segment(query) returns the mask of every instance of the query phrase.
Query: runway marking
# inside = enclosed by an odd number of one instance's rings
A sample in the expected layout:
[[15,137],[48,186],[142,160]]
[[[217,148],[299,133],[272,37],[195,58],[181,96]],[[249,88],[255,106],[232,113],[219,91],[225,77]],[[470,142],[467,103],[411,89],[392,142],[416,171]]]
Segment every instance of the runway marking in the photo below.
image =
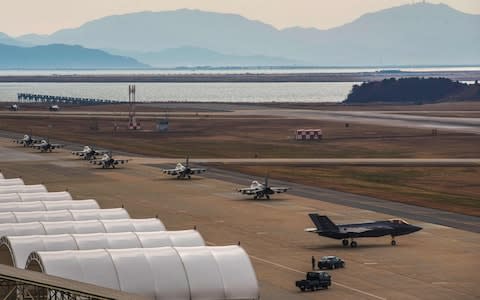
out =
[[[265,263],[270,264],[283,269],[298,273],[302,275],[306,273],[289,267],[271,261],[254,256],[253,255],[249,255],[251,258]],[[387,300],[387,298],[384,298],[355,288],[336,282],[332,282],[333,285],[336,285],[352,291],[354,291],[373,298],[383,300]]]

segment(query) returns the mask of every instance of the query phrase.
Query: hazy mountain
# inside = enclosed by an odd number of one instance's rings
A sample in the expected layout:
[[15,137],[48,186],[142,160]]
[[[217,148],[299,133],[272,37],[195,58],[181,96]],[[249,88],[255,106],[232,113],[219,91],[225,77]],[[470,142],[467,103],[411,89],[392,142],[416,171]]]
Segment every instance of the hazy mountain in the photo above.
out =
[[28,43],[22,42],[15,39],[11,37],[6,34],[0,32],[0,44],[10,45],[17,46],[28,46]]
[[[79,44],[86,47],[102,49],[115,49],[119,51],[146,52],[161,52],[177,47],[181,57],[184,46],[207,49],[228,56],[254,56],[277,57],[306,62],[314,65],[337,66],[368,65],[423,65],[480,64],[480,16],[465,14],[442,4],[420,3],[396,7],[364,15],[351,23],[328,30],[297,28],[279,30],[269,25],[232,14],[225,14],[183,9],[175,11],[157,12],[145,12],[106,17],[86,23],[78,28],[61,30],[49,36],[30,35],[21,37],[21,41],[39,44],[54,43]],[[175,54],[169,50],[172,59],[176,59]],[[166,57],[165,53],[152,55],[157,56]]]
[[125,57],[112,55],[100,50],[89,49],[78,46],[74,46],[55,44],[43,46],[29,47],[22,47],[0,44],[0,68],[19,69],[62,68],[62,69],[109,68],[142,68],[147,66],[133,59]]
[[305,55],[312,59],[320,53],[323,57],[322,63],[356,65],[362,64],[371,65],[396,65],[475,64],[480,64],[480,30],[480,15],[471,15],[460,12],[442,4],[417,3],[412,5],[404,5],[364,15],[353,22],[333,29],[323,30],[296,28],[285,29],[283,32],[299,43],[309,43],[314,51]]
[[111,53],[129,56],[134,58],[149,65],[157,67],[175,67],[182,66],[186,67],[197,66],[208,66],[212,67],[231,66],[282,66],[305,65],[305,63],[298,61],[277,57],[273,57],[261,55],[241,56],[231,55],[227,55],[203,48],[191,47],[186,46],[184,47],[166,49],[156,52],[126,52],[115,50],[110,50],[106,49],[106,51]]

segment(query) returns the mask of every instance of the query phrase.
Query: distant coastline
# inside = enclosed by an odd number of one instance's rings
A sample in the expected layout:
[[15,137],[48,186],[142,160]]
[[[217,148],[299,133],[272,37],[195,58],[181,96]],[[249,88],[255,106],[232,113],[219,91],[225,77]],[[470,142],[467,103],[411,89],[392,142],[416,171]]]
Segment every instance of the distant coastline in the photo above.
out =
[[480,71],[476,70],[472,71],[439,71],[417,72],[400,72],[396,70],[389,70],[366,72],[347,72],[315,73],[311,72],[297,73],[206,73],[182,73],[170,74],[166,73],[162,74],[128,74],[128,71],[117,74],[62,74],[40,75],[0,75],[0,82],[106,82],[185,82],[189,83],[196,82],[200,83],[205,82],[356,82],[377,81],[389,78],[432,77],[441,77],[448,78],[455,81],[474,81],[480,79]]

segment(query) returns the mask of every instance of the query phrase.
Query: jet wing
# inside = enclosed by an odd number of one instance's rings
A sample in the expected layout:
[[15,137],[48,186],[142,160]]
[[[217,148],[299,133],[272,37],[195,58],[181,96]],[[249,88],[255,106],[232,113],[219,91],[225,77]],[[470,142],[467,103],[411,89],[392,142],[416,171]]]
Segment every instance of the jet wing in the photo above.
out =
[[95,165],[101,165],[103,163],[102,160],[90,160],[89,163],[91,163]]
[[106,150],[94,150],[96,156],[97,155],[101,155],[108,154],[112,151]]
[[73,151],[71,152],[73,155],[80,156],[84,156],[85,154],[85,152],[83,151]]
[[247,187],[249,188],[242,188],[237,191],[243,194],[252,195],[262,191],[264,189],[260,188],[253,188]]
[[114,160],[113,164],[116,165],[120,164],[124,164],[128,163],[128,160]]
[[287,191],[288,191],[289,187],[271,187],[270,189],[276,193],[283,193]]
[[202,168],[191,168],[190,171],[191,174],[198,174],[206,172],[206,169]]
[[40,149],[45,145],[43,144],[32,144],[31,147],[33,148]]
[[51,149],[63,148],[65,146],[62,144],[52,144],[50,145]]
[[170,175],[178,175],[178,172],[180,172],[176,169],[162,169],[163,173]]

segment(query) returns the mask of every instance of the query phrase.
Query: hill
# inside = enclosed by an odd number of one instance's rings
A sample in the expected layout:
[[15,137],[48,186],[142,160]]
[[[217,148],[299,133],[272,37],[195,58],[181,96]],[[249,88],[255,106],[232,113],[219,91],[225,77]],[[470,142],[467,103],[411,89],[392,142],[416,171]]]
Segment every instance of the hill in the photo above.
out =
[[216,67],[231,66],[229,67],[256,66],[286,66],[301,65],[306,64],[302,62],[284,58],[259,55],[242,56],[238,55],[228,55],[203,48],[187,47],[165,49],[157,52],[123,52],[115,50],[105,50],[115,54],[122,54],[127,56],[134,57],[140,61],[152,66],[165,68],[172,67],[196,67],[201,66]]
[[148,66],[137,61],[131,58],[112,55],[100,50],[89,49],[78,46],[72,46],[59,44],[55,44],[43,46],[27,47],[22,47],[0,44],[0,68],[7,69],[43,69],[48,68],[73,69],[104,68],[144,68]]
[[[418,3],[410,5],[405,5],[367,14],[348,24],[327,30],[297,27],[280,30],[261,22],[250,20],[238,15],[217,13],[186,9],[160,12],[144,12],[110,16],[89,22],[77,28],[61,30],[48,36],[30,35],[19,37],[20,41],[36,44],[46,44],[53,43],[76,44],[92,48],[136,52],[160,52],[170,48],[180,51],[185,47],[205,49],[229,56],[263,56],[266,62],[268,57],[304,62],[310,65],[335,66],[361,66],[376,65],[380,66],[409,65],[465,65],[480,64],[480,30],[480,16],[463,13],[441,4]],[[173,59],[176,54],[170,51]]]
[[480,86],[478,83],[472,84],[467,84],[445,78],[404,78],[398,79],[393,78],[380,81],[366,82],[360,85],[354,85],[351,92],[343,103],[350,104],[386,103],[419,104],[446,101],[455,101],[480,100]]

